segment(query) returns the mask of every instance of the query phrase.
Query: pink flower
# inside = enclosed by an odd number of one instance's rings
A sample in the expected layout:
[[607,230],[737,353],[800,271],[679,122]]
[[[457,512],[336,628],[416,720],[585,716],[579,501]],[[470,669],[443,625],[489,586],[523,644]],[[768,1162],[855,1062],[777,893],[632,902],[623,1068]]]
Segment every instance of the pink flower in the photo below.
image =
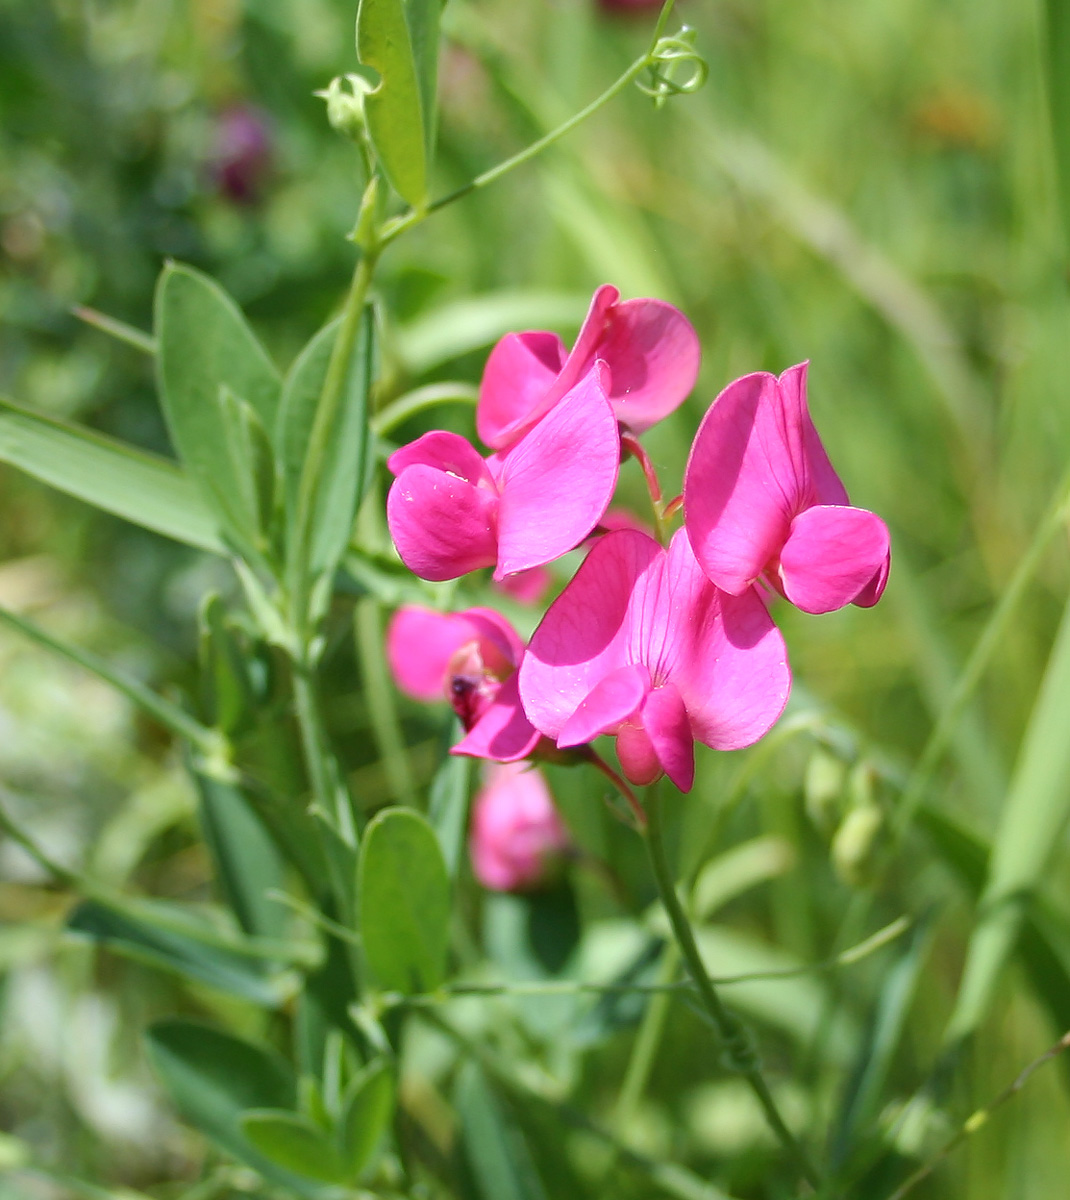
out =
[[677,408],[693,388],[700,363],[700,348],[696,332],[683,314],[669,303],[653,299],[636,299],[620,302],[618,289],[608,284],[598,288],[571,354],[556,334],[536,331],[510,334],[499,341],[487,359],[476,412],[476,430],[487,445],[500,450],[508,448],[547,415],[590,369],[596,359],[605,362],[609,372],[608,397],[618,421],[638,435]]
[[626,777],[635,784],[648,784],[665,772],[683,792],[691,789],[694,775],[694,739],[719,750],[745,747],[764,735],[780,716],[791,686],[784,642],[753,588],[734,598],[718,590],[699,569],[684,531],[679,530],[666,551],[646,534],[632,531],[610,532],[595,546],[535,632],[520,668],[520,696],[531,723],[563,748],[584,744],[599,734],[617,735],[617,754]]
[[450,432],[434,431],[393,453],[387,464],[396,477],[387,499],[388,526],[403,562],[417,575],[428,580],[447,580],[484,567],[495,567],[494,580],[553,561],[579,544],[599,521],[611,499],[619,473],[620,445],[617,425],[606,396],[606,368],[597,362],[575,385],[551,413],[506,453],[484,459],[464,438]]
[[552,585],[554,576],[543,566],[539,566],[507,576],[500,581],[492,584],[494,589],[524,605],[531,606],[538,605]]
[[466,730],[466,737],[450,752],[510,762],[529,756],[541,738],[525,716],[519,700],[516,671],[524,654],[523,642],[508,621],[490,608],[473,608],[457,614],[445,614],[418,606],[404,606],[392,618],[386,636],[387,659],[399,689],[420,701],[448,700]]
[[716,399],[699,427],[686,468],[683,493],[686,528],[695,554],[705,573],[717,586],[734,595],[743,594],[761,577],[803,611],[822,614],[852,603],[865,607],[875,604],[884,590],[890,563],[889,534],[883,521],[870,511],[849,506],[847,494],[828,459],[809,414],[806,397],[806,362],[777,377],[762,371],[731,382]]
[[475,876],[485,888],[500,891],[526,890],[541,884],[570,844],[568,833],[557,813],[545,780],[538,770],[515,763],[491,767],[488,783],[475,797],[469,846]]

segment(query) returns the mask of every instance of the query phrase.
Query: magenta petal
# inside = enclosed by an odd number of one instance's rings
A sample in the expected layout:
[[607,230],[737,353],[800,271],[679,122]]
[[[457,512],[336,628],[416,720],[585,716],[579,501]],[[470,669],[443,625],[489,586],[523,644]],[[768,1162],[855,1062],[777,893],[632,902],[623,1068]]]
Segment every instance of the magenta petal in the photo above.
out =
[[660,778],[663,773],[663,768],[648,734],[640,725],[626,724],[621,729],[617,737],[616,747],[618,759],[625,777],[635,786],[647,786]]
[[695,555],[710,579],[724,590],[737,595],[747,590],[787,539],[791,519],[803,504],[809,477],[799,415],[784,410],[775,376],[758,372],[730,383],[710,407],[697,432],[685,472],[684,501],[686,527]]
[[494,491],[493,479],[485,461],[475,448],[462,436],[446,431],[432,431],[395,451],[387,461],[387,466],[396,477],[409,466],[420,465],[435,468],[475,485],[482,484]]
[[571,390],[580,379],[588,373],[596,358],[604,357],[598,351],[605,333],[610,313],[619,300],[620,294],[617,288],[609,284],[603,284],[595,291],[589,309],[574,345],[552,389],[551,398],[555,401]]
[[668,303],[652,299],[632,299],[616,305],[609,314],[605,330],[595,353],[608,364],[611,377],[609,397],[617,419],[636,434],[642,433],[677,408],[691,391],[697,378],[701,355],[699,340],[692,325],[680,311]]
[[579,544],[596,525],[612,499],[619,469],[620,449],[618,426],[606,399],[603,383],[604,369],[598,364],[567,396],[512,449],[504,459],[498,484],[501,496],[498,518],[498,564],[494,579],[553,561]]
[[405,467],[390,489],[387,500],[387,520],[391,535],[405,565],[423,579],[439,581],[455,578],[477,569],[494,565],[498,556],[495,521],[498,498],[494,493],[443,471],[423,465]]
[[488,641],[494,644],[501,652],[503,657],[514,666],[519,665],[524,653],[524,643],[508,619],[495,610],[483,607],[474,607],[457,614],[457,619],[466,621],[466,626],[473,632],[468,636],[476,636],[481,642]]
[[430,702],[444,699],[444,678],[448,663],[458,648],[472,636],[470,625],[457,615],[440,613],[420,606],[408,605],[399,609],[390,620],[386,635],[386,655],[394,680],[401,691],[417,699]]
[[629,609],[636,580],[658,562],[661,552],[656,542],[641,533],[622,531],[606,535],[596,543],[563,593],[554,601],[532,637],[519,671],[521,698],[531,722],[545,734],[556,739],[566,722],[603,677],[633,661],[628,652],[630,636]]
[[812,494],[807,500],[807,504],[847,505],[849,501],[846,490],[830,462],[809,413],[806,390],[808,361],[783,371],[778,381],[785,408],[801,426],[805,451],[810,471]]
[[520,701],[517,677],[515,673],[503,682],[497,696],[462,741],[452,748],[451,753],[506,762],[523,759],[530,754],[541,737],[524,714]]
[[662,768],[676,786],[683,792],[688,792],[693,785],[695,772],[694,741],[688,715],[679,691],[671,683],[655,689],[648,695],[641,714],[642,724]]
[[[791,679],[785,644],[758,592],[753,587],[737,598],[721,591],[708,581],[696,562],[683,530],[674,535],[668,554],[667,576],[675,619],[666,626],[661,673],[675,685],[688,712],[694,737],[714,749],[726,750],[746,747],[765,735],[780,716],[789,695]],[[660,672],[652,666],[656,679]]]
[[550,406],[543,404],[566,361],[566,350],[560,338],[547,331],[508,334],[497,343],[488,358],[481,382],[476,413],[476,429],[483,442],[495,449],[507,448],[540,418]]
[[649,671],[643,666],[632,664],[618,668],[600,679],[561,728],[556,742],[561,749],[583,744],[602,734],[616,732],[619,725],[639,709],[651,685]]
[[844,506],[815,506],[796,516],[780,557],[780,576],[786,597],[805,612],[818,613],[833,611],[861,597],[874,604],[879,595],[869,598],[875,589],[870,586],[886,569],[889,553],[889,538],[887,528],[881,519],[867,510]]

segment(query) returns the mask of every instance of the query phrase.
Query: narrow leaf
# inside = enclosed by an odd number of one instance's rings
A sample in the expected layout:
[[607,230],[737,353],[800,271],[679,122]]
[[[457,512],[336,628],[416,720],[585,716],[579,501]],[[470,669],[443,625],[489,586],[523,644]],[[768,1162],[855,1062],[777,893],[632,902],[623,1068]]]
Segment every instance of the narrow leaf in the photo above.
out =
[[201,487],[206,499],[219,515],[229,533],[245,548],[258,544],[259,525],[249,510],[250,477],[255,471],[248,448],[240,443],[248,434],[247,421],[235,412],[238,400],[247,404],[266,429],[274,427],[281,385],[280,377],[236,305],[212,280],[190,268],[171,264],[163,270],[156,291],[155,322],[158,351],[156,362],[161,399],[171,438],[181,460]]
[[408,994],[432,991],[444,981],[450,910],[450,888],[446,867],[435,833],[424,818],[412,810],[393,808],[381,812],[369,823],[361,847],[358,875],[358,901],[364,953],[369,965],[382,987]]
[[539,1177],[527,1146],[520,1131],[506,1122],[500,1104],[479,1068],[470,1063],[461,1071],[456,1090],[456,1107],[461,1120],[465,1152],[483,1200],[546,1200],[546,1192]]
[[242,1132],[254,1147],[278,1166],[308,1179],[331,1183],[341,1182],[344,1177],[343,1165],[336,1150],[325,1133],[306,1118],[295,1113],[276,1109],[254,1109],[243,1114],[240,1120]]
[[217,519],[202,499],[199,489],[174,463],[89,430],[32,412],[0,399],[0,460],[71,496],[152,531],[197,548],[220,554],[227,552],[219,536]]
[[438,57],[442,0],[406,0],[405,7],[420,98],[427,162],[433,162],[436,126]]
[[1064,0],[1045,0],[1046,20],[1046,45],[1047,91],[1056,168],[1059,185],[1060,212],[1062,219],[1066,247],[1070,250],[1070,8]]
[[370,1163],[377,1146],[387,1129],[393,1115],[395,1094],[393,1076],[385,1060],[376,1060],[354,1077],[346,1091],[342,1107],[342,1115],[338,1131],[347,1179],[355,1180]]
[[1066,716],[1070,709],[1070,606],[1068,602],[1022,744],[996,834],[985,888],[980,901],[980,916],[970,940],[961,985],[945,1037],[951,1044],[973,1033],[985,1017],[1002,970],[1015,945],[1030,897],[1035,893],[1070,814],[1070,739],[1066,735]]
[[446,865],[451,878],[456,878],[463,857],[469,802],[471,759],[465,756],[447,754],[435,775],[431,785],[428,814],[430,822],[438,837]]
[[182,909],[161,902],[115,905],[96,900],[80,903],[68,919],[67,926],[70,931],[91,939],[122,955],[266,1007],[276,1007],[283,998],[276,971],[257,959],[245,956],[218,944],[218,939]]
[[428,195],[426,139],[419,80],[403,0],[360,0],[356,29],[357,56],[362,64],[375,70],[381,78],[377,87],[366,95],[364,103],[367,128],[378,160],[395,191],[415,209],[426,205]]
[[288,1064],[272,1052],[210,1026],[188,1020],[170,1019],[152,1024],[146,1035],[148,1055],[163,1087],[182,1116],[222,1148],[261,1173],[264,1177],[305,1197],[322,1196],[323,1188],[282,1168],[260,1152],[244,1134],[240,1117],[249,1109],[293,1109],[296,1103],[296,1083]]

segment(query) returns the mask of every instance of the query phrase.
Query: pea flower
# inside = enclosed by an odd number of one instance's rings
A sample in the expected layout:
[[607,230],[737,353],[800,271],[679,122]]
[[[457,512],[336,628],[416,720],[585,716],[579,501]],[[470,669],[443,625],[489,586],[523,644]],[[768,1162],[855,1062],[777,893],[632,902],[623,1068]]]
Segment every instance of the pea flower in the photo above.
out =
[[492,766],[487,784],[474,799],[469,847],[474,874],[483,887],[498,891],[523,891],[532,889],[545,881],[570,846],[569,835],[555,808],[551,794],[541,772],[518,763]]
[[431,432],[393,453],[387,464],[396,477],[387,499],[387,524],[403,562],[419,577],[438,581],[455,578],[482,567],[495,567],[494,580],[542,565],[570,551],[590,533],[608,507],[619,473],[620,442],[617,424],[607,399],[607,369],[596,362],[550,413],[507,452],[484,459],[464,437],[444,431]]
[[684,530],[676,532],[667,551],[642,532],[623,530],[609,533],[596,544],[535,631],[519,671],[520,696],[531,724],[563,748],[578,746],[601,734],[616,735],[618,757],[625,776],[636,785],[651,783],[664,772],[683,792],[691,789],[694,777],[694,739],[717,749],[736,749],[757,741],[776,722],[789,696],[790,676],[784,643],[755,589],[731,597],[713,585],[698,566]]
[[524,655],[524,644],[510,623],[494,610],[476,607],[457,614],[445,614],[413,604],[400,608],[390,622],[386,637],[386,658],[400,691],[424,702],[447,699],[464,727],[467,735],[450,752],[510,762],[528,757],[541,738],[525,716],[519,700],[516,670]]
[[619,290],[607,283],[597,290],[571,353],[556,334],[540,331],[508,334],[497,343],[488,359],[481,383],[476,415],[477,433],[487,445],[499,450],[507,449],[555,408],[598,359],[605,363],[608,371],[608,397],[618,422],[636,434],[641,433],[676,409],[693,388],[698,372],[701,352],[697,335],[687,318],[672,305],[655,299],[634,299],[621,302]]
[[806,396],[806,362],[775,376],[761,372],[742,377],[725,387],[704,417],[694,441],[685,474],[683,495],[686,527],[696,558],[709,578],[723,591],[739,596],[761,578],[803,611],[822,614],[852,603],[866,608],[876,603],[884,590],[890,563],[889,534],[884,522],[872,512],[850,506],[845,488],[832,468],[809,414]]

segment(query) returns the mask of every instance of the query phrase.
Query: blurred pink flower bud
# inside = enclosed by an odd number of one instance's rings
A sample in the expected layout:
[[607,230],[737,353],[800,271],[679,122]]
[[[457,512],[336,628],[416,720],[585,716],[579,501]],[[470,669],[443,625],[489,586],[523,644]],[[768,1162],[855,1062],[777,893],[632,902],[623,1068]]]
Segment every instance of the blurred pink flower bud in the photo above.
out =
[[474,800],[469,846],[474,874],[483,887],[498,891],[522,891],[537,887],[546,880],[570,845],[568,833],[556,810],[542,772],[517,763],[492,766],[486,784]]
[[211,161],[212,172],[219,191],[229,199],[240,204],[253,204],[259,199],[272,165],[272,138],[268,119],[262,111],[252,106],[238,103],[228,107],[219,115],[215,129]]

